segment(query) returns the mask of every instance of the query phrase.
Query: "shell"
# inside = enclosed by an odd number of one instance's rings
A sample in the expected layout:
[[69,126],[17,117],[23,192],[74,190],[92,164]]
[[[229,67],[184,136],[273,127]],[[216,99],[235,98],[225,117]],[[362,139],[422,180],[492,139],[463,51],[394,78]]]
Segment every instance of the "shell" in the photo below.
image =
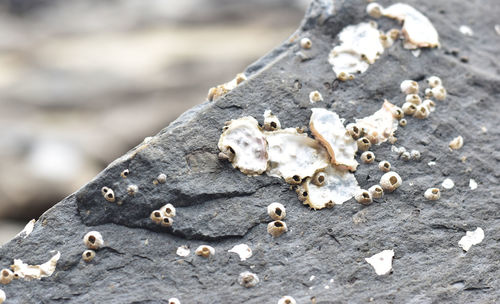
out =
[[267,229],[268,233],[272,235],[274,237],[278,237],[284,233],[288,231],[286,223],[279,220],[275,220],[277,221],[273,221],[268,224]]
[[373,198],[381,198],[383,196],[384,192],[383,188],[379,185],[374,185],[368,189],[368,191],[372,197]]
[[272,203],[267,207],[267,212],[270,217],[274,220],[280,220],[284,219],[286,215],[286,211],[285,207],[281,204],[276,202]]
[[387,192],[391,192],[398,188],[402,183],[402,180],[400,176],[396,172],[392,171],[386,173],[381,177],[380,182],[381,187]]
[[82,258],[85,262],[89,262],[93,260],[96,254],[94,250],[85,250],[82,254]]
[[425,191],[424,196],[427,200],[438,200],[440,197],[440,190],[437,188],[429,188]]
[[354,197],[357,202],[364,205],[368,205],[372,203],[373,201],[371,194],[366,190],[362,189],[356,193]]
[[201,245],[195,250],[195,254],[203,257],[208,258],[215,255],[215,250],[213,247],[206,245]]
[[83,241],[86,247],[90,249],[96,250],[103,246],[104,242],[101,234],[97,231],[90,231],[84,236]]

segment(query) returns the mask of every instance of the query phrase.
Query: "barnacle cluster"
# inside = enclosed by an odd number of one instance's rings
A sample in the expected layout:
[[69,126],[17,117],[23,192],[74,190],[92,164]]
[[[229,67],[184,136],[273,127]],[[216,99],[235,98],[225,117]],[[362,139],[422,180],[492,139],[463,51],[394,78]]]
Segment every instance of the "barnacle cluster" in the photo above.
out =
[[151,213],[150,218],[153,222],[162,226],[167,227],[171,227],[173,224],[173,219],[176,215],[176,210],[174,206],[172,204],[168,203],[160,208],[159,210],[155,210]]
[[[426,88],[424,94],[424,101],[419,95],[419,84],[413,80],[405,80],[401,82],[400,87],[402,93],[406,94],[405,101],[401,108],[404,114],[420,119],[426,119],[431,113],[435,111],[436,103],[431,98],[440,101],[445,99],[447,94],[440,78],[436,76],[431,76],[426,79],[426,83],[430,86]],[[407,123],[405,119],[404,126]]]
[[267,212],[273,221],[268,224],[267,229],[268,233],[275,237],[277,237],[288,231],[286,223],[282,221],[286,215],[286,210],[284,206],[279,203],[275,202],[270,204],[267,208]]
[[96,231],[90,231],[84,236],[83,241],[85,245],[88,249],[83,252],[82,254],[82,258],[85,262],[89,262],[93,260],[94,259],[96,254],[95,251],[96,250],[100,249],[104,245],[104,241],[102,236],[100,232]]

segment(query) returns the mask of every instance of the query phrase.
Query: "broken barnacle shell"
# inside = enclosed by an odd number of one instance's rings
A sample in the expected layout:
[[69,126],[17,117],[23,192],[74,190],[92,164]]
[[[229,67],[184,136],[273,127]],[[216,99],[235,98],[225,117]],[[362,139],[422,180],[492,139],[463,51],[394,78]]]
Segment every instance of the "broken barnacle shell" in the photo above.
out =
[[453,150],[457,150],[461,148],[463,145],[463,137],[461,136],[459,136],[455,138],[449,143],[449,148]]
[[353,123],[351,123],[346,126],[346,129],[349,134],[352,138],[356,140],[363,135],[363,130]]
[[238,282],[240,285],[245,287],[248,288],[256,286],[259,282],[259,279],[257,275],[253,273],[246,271],[241,273],[240,273],[238,278]]
[[363,162],[366,163],[371,163],[375,160],[375,156],[373,152],[369,151],[366,151],[362,153],[360,157]]
[[368,189],[368,191],[372,197],[373,198],[381,198],[383,196],[384,192],[383,188],[379,185],[374,185]]
[[122,171],[120,175],[122,178],[127,178],[129,174],[129,169],[126,169]]
[[381,171],[385,172],[389,172],[391,168],[391,164],[388,161],[384,160],[378,163],[380,164],[378,166]]
[[286,223],[280,220],[276,220],[271,222],[270,222],[267,227],[267,232],[273,236],[274,237],[278,237],[284,233],[288,231]]
[[430,76],[430,77],[426,79],[427,84],[432,88],[439,86],[442,86],[442,82],[440,78],[436,76]]
[[391,273],[392,267],[392,262],[394,255],[394,251],[392,250],[383,250],[383,251],[370,257],[371,258],[365,258],[365,261],[371,265],[374,269],[377,275],[386,275]]
[[175,217],[176,215],[176,211],[175,207],[171,204],[169,203],[160,208],[160,210],[163,216],[168,217]]
[[286,211],[285,207],[282,204],[275,202],[268,205],[267,210],[268,215],[274,220],[280,220],[284,219],[286,215]]
[[297,184],[301,183],[303,179],[313,176],[316,172],[327,167],[329,162],[327,153],[323,147],[315,140],[309,137],[304,133],[299,133],[295,128],[288,128],[271,132],[264,132],[268,145],[269,170],[266,173],[271,176],[284,178],[287,183],[293,184]]
[[422,105],[426,107],[427,107],[428,111],[430,112],[434,112],[435,110],[435,106],[436,106],[435,102],[429,99],[427,99],[423,101]]
[[[418,105],[422,103],[422,101],[419,95],[417,94],[408,94],[405,99],[406,104],[407,103],[410,103],[416,105]],[[404,111],[404,108],[403,109]]]
[[[267,168],[267,146],[266,141],[255,118],[248,116],[233,120],[231,120],[222,134],[219,140],[218,145],[220,151],[226,155],[230,156],[229,159],[232,163],[233,167],[237,168],[245,174],[254,175],[263,173]],[[232,153],[235,156],[231,157]]]
[[107,187],[102,187],[101,192],[103,196],[107,201],[111,202],[115,202],[115,198],[114,191],[111,189]]
[[365,137],[364,137],[357,139],[357,146],[358,150],[362,151],[366,151],[371,147],[371,143],[369,139]]
[[0,283],[5,285],[10,283],[14,278],[14,274],[11,270],[7,269],[2,269],[2,270],[0,273]]
[[166,227],[171,227],[173,224],[173,219],[170,217],[162,216],[161,223],[160,221],[161,226]]
[[299,194],[299,199],[304,201],[304,203],[315,209],[332,208],[335,204],[339,205],[352,198],[359,188],[357,181],[353,174],[349,172],[340,170],[332,166],[329,166],[324,170],[325,178],[324,184],[320,186],[314,184],[309,177],[297,190]]
[[424,119],[427,118],[430,112],[426,106],[422,104],[421,104],[417,106],[416,105],[416,110],[413,115],[413,117],[420,119]]
[[446,90],[442,85],[434,87],[431,90],[432,96],[438,100],[440,100],[441,101],[446,99],[447,94]]
[[419,87],[418,83],[412,80],[404,80],[400,85],[401,92],[405,93],[406,94],[418,94],[419,88]]
[[386,141],[393,135],[397,128],[398,124],[398,120],[393,117],[393,109],[396,107],[393,104],[386,100],[385,100],[381,108],[373,114],[367,117],[360,119],[356,119],[356,123],[358,127],[364,129],[364,136],[369,139],[372,144],[378,144],[382,143]]
[[94,258],[96,254],[94,250],[86,250],[82,253],[82,257],[83,261],[88,262],[92,261]]
[[312,43],[310,39],[306,37],[300,40],[300,46],[304,49],[310,49],[312,45]]
[[437,188],[430,188],[425,191],[424,196],[427,200],[438,200],[440,197],[440,190]]
[[264,120],[263,129],[267,131],[273,131],[281,128],[281,125],[279,120],[278,117],[273,114],[271,110],[266,110],[264,113]]
[[366,190],[362,189],[359,189],[354,196],[355,200],[359,203],[364,205],[368,205],[372,203],[373,202],[371,194]]
[[358,148],[356,142],[349,134],[346,130],[340,118],[337,113],[329,111],[325,109],[317,108],[313,108],[311,117],[310,118],[310,128],[313,135],[327,150],[331,160],[331,163],[342,169],[355,171],[358,165],[355,159],[355,154]]
[[321,94],[317,91],[311,91],[309,95],[309,99],[311,103],[315,103],[318,102],[323,101],[323,98]]
[[417,108],[417,107],[414,103],[406,102],[405,102],[402,107],[403,112],[407,115],[412,115],[416,112]]
[[206,245],[201,245],[195,250],[195,254],[202,257],[207,258],[208,258],[215,255],[215,250],[213,247]]
[[396,189],[402,184],[402,180],[398,173],[391,171],[386,173],[381,177],[380,182],[381,187],[387,192],[392,192]]
[[324,185],[326,178],[326,174],[322,171],[318,171],[312,178],[312,183],[317,186],[320,186]]
[[86,247],[90,249],[96,250],[103,246],[104,242],[101,234],[97,231],[90,231],[84,236],[83,241]]
[[161,224],[163,216],[162,213],[163,212],[159,210],[155,210],[151,213],[150,218],[153,222],[157,224]]
[[14,264],[10,266],[14,274],[14,278],[21,278],[28,281],[34,279],[39,279],[51,276],[54,272],[56,268],[58,260],[59,260],[61,255],[59,251],[53,255],[48,261],[42,264],[38,265],[30,265],[26,263],[19,259],[14,259]]
[[247,79],[245,75],[242,73],[238,73],[234,79],[228,82],[223,84],[216,87],[212,87],[209,91],[207,97],[208,100],[211,101],[215,100],[224,95],[233,89],[238,85]]

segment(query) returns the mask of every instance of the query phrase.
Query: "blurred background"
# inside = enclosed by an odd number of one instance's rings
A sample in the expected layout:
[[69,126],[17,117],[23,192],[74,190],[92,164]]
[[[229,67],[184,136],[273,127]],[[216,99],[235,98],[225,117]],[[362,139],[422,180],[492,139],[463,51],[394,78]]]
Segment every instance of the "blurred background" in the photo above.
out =
[[230,80],[248,65],[278,45],[294,32],[303,16],[310,0],[130,0],[112,1],[90,0],[12,0],[0,2],[0,244],[4,243],[20,231],[30,219],[37,218],[47,209],[82,186],[113,160],[141,142],[145,137],[154,135],[187,109],[205,100],[209,88]]

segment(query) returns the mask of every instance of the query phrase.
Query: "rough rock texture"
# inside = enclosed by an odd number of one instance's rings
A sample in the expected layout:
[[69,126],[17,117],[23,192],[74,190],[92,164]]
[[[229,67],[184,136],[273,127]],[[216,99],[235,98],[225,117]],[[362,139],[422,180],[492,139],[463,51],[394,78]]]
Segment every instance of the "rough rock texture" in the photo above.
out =
[[[287,41],[247,69],[248,80],[215,102],[207,102],[188,111],[150,140],[142,144],[111,164],[90,183],[45,213],[36,224],[33,232],[25,239],[18,237],[0,248],[0,267],[8,267],[16,257],[33,264],[47,261],[55,249],[62,254],[54,276],[31,282],[16,280],[2,288],[12,303],[166,303],[169,297],[177,297],[184,303],[276,303],[282,295],[291,295],[300,303],[359,303],[371,301],[378,303],[492,303],[500,300],[500,246],[500,214],[497,201],[500,191],[498,187],[500,152],[498,121],[500,89],[499,66],[497,60],[500,38],[493,29],[500,9],[493,1],[407,1],[428,15],[440,34],[442,49],[423,50],[417,59],[398,42],[363,74],[346,83],[336,81],[327,57],[339,31],[346,26],[371,19],[365,13],[366,1],[318,1],[313,2],[299,30]],[[448,91],[448,99],[437,103],[437,110],[426,120],[408,119],[408,126],[397,130],[397,145],[422,152],[421,161],[402,161],[392,151],[389,143],[372,148],[378,160],[387,159],[403,179],[403,186],[368,206],[359,205],[353,199],[332,209],[312,211],[302,205],[284,181],[264,175],[250,177],[242,174],[227,162],[218,160],[217,142],[225,121],[245,115],[255,116],[261,123],[264,110],[271,109],[280,119],[283,127],[307,126],[312,106],[330,108],[349,121],[368,115],[380,108],[384,98],[401,105],[405,96],[398,89],[403,79],[415,79],[424,87],[424,77],[440,75]],[[274,240],[266,231],[267,222],[266,206],[273,201],[283,202],[287,209],[288,233]],[[83,235],[90,230],[101,231],[106,244],[89,264],[82,261]],[[379,277],[364,259],[386,249],[394,249],[393,273]],[[149,213],[168,202],[178,208],[173,228],[162,228],[149,221]],[[363,189],[377,183],[382,173],[375,164],[361,164],[355,175]],[[473,230],[478,226],[484,229],[485,240],[464,253],[457,243],[467,230]],[[447,177],[454,179],[455,188],[443,191],[440,201],[426,201],[422,194],[428,187],[437,186]],[[245,271],[255,272],[261,280],[256,287],[247,289],[237,284],[238,274]],[[255,254],[244,262],[227,250],[240,243],[247,243]],[[193,251],[199,244],[209,244],[217,250],[214,258],[206,259],[194,255]],[[106,202],[100,193],[103,186],[112,188],[122,205]],[[447,143],[459,134],[465,139],[463,149],[451,152]],[[457,28],[464,22],[473,27],[476,36],[466,37]],[[305,36],[312,38],[313,47],[305,52],[296,43]],[[308,94],[318,89],[325,101],[310,105]],[[192,254],[184,258],[175,255],[176,247],[189,245]],[[140,191],[134,196],[126,195],[128,184],[136,184]],[[154,185],[153,181],[161,172],[167,175],[167,183]],[[378,24],[385,30],[395,26],[394,21],[381,19]],[[471,191],[468,186],[470,177],[479,183],[478,189]],[[125,180],[119,175],[127,167],[131,173]]]

